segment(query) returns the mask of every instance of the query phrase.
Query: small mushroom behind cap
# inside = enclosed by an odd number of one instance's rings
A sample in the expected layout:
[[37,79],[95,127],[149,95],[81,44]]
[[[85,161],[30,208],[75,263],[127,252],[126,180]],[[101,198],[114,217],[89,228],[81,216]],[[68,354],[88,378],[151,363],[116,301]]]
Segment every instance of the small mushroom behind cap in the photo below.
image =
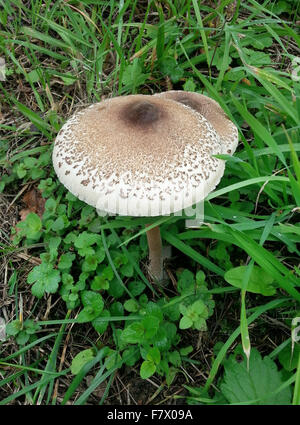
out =
[[238,142],[238,131],[236,127],[227,116],[219,104],[214,100],[204,95],[198,93],[185,91],[175,91],[170,91],[164,92],[154,95],[159,97],[174,100],[187,106],[199,113],[208,120],[215,129],[219,135],[223,146],[222,154],[233,154],[237,148]]

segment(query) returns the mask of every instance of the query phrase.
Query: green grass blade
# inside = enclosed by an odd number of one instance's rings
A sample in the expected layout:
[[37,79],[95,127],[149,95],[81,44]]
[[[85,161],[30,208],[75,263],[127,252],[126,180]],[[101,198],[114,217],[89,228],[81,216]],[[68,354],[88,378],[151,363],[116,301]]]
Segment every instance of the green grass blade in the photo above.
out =
[[195,13],[197,21],[199,28],[199,30],[203,44],[204,49],[208,66],[210,69],[210,61],[208,45],[206,34],[204,29],[200,11],[198,2],[196,0],[192,0],[193,6]]
[[183,253],[193,259],[204,267],[210,270],[218,275],[223,277],[225,273],[225,271],[200,254],[195,250],[189,246],[187,245],[175,236],[169,232],[163,229],[162,234],[163,238],[169,243],[175,247]]
[[269,132],[265,128],[244,106],[242,106],[240,102],[236,99],[231,92],[231,97],[233,102],[237,109],[240,114],[250,126],[254,133],[260,138],[272,149],[274,154],[276,154],[283,164],[287,166],[285,159],[282,153],[278,148],[278,146],[276,142]]
[[298,358],[297,370],[296,372],[295,383],[293,395],[293,399],[292,404],[295,405],[300,405],[300,355],[299,353]]

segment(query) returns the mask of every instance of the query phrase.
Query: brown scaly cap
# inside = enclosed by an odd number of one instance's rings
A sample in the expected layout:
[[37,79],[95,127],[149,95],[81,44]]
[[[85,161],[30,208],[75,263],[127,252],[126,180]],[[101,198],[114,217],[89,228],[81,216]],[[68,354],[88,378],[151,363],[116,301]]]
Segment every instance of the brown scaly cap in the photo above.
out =
[[190,206],[204,198],[218,183],[224,172],[224,162],[211,156],[222,152],[218,134],[206,119],[188,107],[168,99],[143,95],[132,95],[109,99],[92,105],[71,117],[61,129],[55,141],[53,153],[53,162],[55,170],[60,180],[75,196],[100,210],[114,214],[138,216],[155,216],[169,214]]
[[189,107],[199,113],[209,121],[215,129],[219,135],[223,145],[223,154],[233,154],[236,149],[238,142],[238,132],[236,127],[229,119],[219,104],[214,100],[204,95],[198,93],[185,91],[168,91],[155,95],[157,96],[173,100],[183,104]]

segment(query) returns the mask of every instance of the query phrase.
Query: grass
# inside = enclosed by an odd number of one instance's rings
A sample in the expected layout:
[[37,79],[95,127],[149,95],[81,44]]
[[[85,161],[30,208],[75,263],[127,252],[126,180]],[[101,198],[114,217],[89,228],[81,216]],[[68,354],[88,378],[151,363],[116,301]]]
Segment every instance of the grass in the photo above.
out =
[[[0,56],[6,60],[6,80],[0,82],[1,109],[0,114],[0,263],[1,317],[8,323],[6,340],[0,342],[0,404],[260,404],[299,404],[299,343],[292,335],[292,319],[300,316],[299,221],[300,195],[299,130],[300,82],[292,61],[300,55],[299,3],[293,0],[271,1],[145,1],[5,1],[1,0]],[[225,174],[219,186],[206,198],[204,224],[197,230],[185,229],[183,217],[153,218],[153,226],[160,224],[164,243],[172,246],[173,254],[166,267],[172,283],[162,288],[155,286],[146,273],[147,249],[143,218],[97,217],[94,210],[69,194],[57,180],[51,164],[53,140],[65,120],[81,108],[109,97],[138,93],[153,94],[170,89],[198,91],[216,99],[238,128],[240,143],[234,157],[222,156],[227,160]],[[230,374],[237,370],[247,392],[241,395]],[[189,313],[196,319],[186,330],[181,325]],[[249,378],[254,379],[255,394],[248,385]],[[200,318],[204,324],[200,330],[194,326]],[[250,374],[261,370],[259,378]]]

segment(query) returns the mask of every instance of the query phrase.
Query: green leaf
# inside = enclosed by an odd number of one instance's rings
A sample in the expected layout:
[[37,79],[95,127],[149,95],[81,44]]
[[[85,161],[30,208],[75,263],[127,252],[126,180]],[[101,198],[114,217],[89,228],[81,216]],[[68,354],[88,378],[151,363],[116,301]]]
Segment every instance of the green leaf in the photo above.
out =
[[105,361],[105,366],[107,370],[114,368],[116,364],[121,362],[122,360],[121,355],[116,351],[115,350],[111,350],[109,355],[107,357]]
[[101,265],[99,268],[99,272],[102,277],[110,281],[113,280],[114,276],[114,273],[110,265]]
[[139,304],[133,299],[128,299],[124,304],[124,308],[129,312],[137,312],[139,309]]
[[134,269],[132,264],[131,263],[127,263],[122,266],[120,270],[121,274],[127,277],[132,277],[134,274]]
[[113,339],[115,343],[116,347],[119,351],[122,351],[124,349],[129,345],[123,341],[122,336],[123,330],[119,328],[117,329],[115,329],[113,335]]
[[77,375],[85,364],[94,359],[95,355],[93,349],[86,349],[77,354],[73,359],[71,365],[71,371],[73,375]]
[[[271,37],[267,35],[260,35],[259,37],[247,38],[247,37],[245,38],[249,41],[250,39],[250,43],[254,48],[258,49],[263,50],[268,47],[271,47],[273,43],[273,41]],[[243,45],[243,41],[241,44]]]
[[22,329],[22,322],[18,320],[14,320],[6,325],[6,335],[9,336],[16,336]]
[[[170,305],[164,306],[164,312],[167,318],[169,318],[171,321],[175,321],[179,320],[180,316],[180,312],[178,307],[178,303],[175,303]],[[179,297],[174,297],[173,300],[179,299]]]
[[52,198],[50,198],[46,200],[45,205],[45,212],[48,213],[49,216],[55,214],[55,211],[57,206],[57,202]]
[[178,65],[176,59],[173,57],[164,57],[160,62],[160,71],[161,71],[163,75],[168,75],[173,83],[177,83],[182,77],[184,73],[183,69]]
[[61,255],[58,265],[58,269],[63,271],[68,270],[71,268],[73,260],[76,258],[75,254],[70,253],[66,253]]
[[172,363],[174,366],[179,367],[180,367],[181,363],[181,357],[178,351],[174,351],[170,353],[169,353],[168,357],[171,364]]
[[144,335],[146,339],[150,340],[154,337],[157,332],[159,328],[159,323],[160,323],[159,319],[155,316],[151,315],[147,315],[142,321],[142,325],[144,329],[145,335]]
[[260,354],[254,347],[251,351],[249,362],[249,372],[247,366],[246,356],[244,354],[242,363],[237,362],[234,356],[230,356],[228,360],[224,363],[225,372],[223,380],[220,386],[221,391],[227,400],[231,403],[238,403],[247,404],[250,402],[255,405],[266,404],[270,405],[291,404],[291,387],[285,387],[282,391],[275,393],[276,391],[284,382],[281,374],[278,372],[276,364],[267,356],[262,359]]
[[185,316],[183,316],[180,321],[179,326],[180,329],[186,329],[190,328],[193,324],[193,322],[189,317]]
[[23,325],[23,326],[26,331],[27,334],[34,334],[39,330],[41,329],[40,325],[39,325],[32,320],[30,319],[26,319]]
[[31,289],[33,294],[38,298],[41,298],[45,293],[54,293],[58,290],[58,285],[61,279],[59,271],[54,269],[51,263],[42,262],[41,265],[34,267],[32,271],[28,274],[27,281],[29,283],[34,283]]
[[109,281],[104,278],[103,276],[95,276],[91,284],[91,289],[95,290],[93,291],[98,291],[108,289],[109,287]]
[[75,243],[75,242],[77,238],[77,236],[75,232],[71,232],[67,234],[64,238],[64,243],[68,245],[69,244]]
[[[272,285],[273,281],[274,281],[273,277],[268,274],[261,268],[257,266],[253,266],[247,287],[247,291],[268,296],[274,295],[276,293],[276,289]],[[228,270],[225,274],[224,279],[231,285],[242,289],[243,278],[247,270],[247,266],[241,266]]]
[[272,13],[279,15],[284,12],[288,12],[290,10],[291,6],[287,1],[280,0],[275,2],[272,5]]
[[79,314],[77,319],[78,323],[84,323],[89,322],[95,319],[96,316],[97,318],[97,315],[94,310],[91,306],[86,306],[88,307],[83,308]]
[[112,316],[123,316],[124,312],[123,304],[119,302],[115,302],[111,304],[110,308],[110,312]]
[[92,245],[96,243],[99,239],[97,236],[91,233],[86,232],[82,232],[77,238],[75,242],[75,247],[78,248],[84,248]]
[[97,318],[92,321],[92,325],[96,331],[100,334],[103,334],[106,330],[109,324],[109,321],[104,321],[100,319],[104,318],[109,317],[111,316],[109,311],[105,309],[101,313]]
[[127,65],[124,71],[122,78],[122,82],[123,84],[133,88],[133,90],[137,87],[145,83],[149,75],[150,74],[145,74],[142,72],[142,68],[139,62],[139,58],[137,58],[133,60],[132,64]]
[[62,239],[59,237],[51,237],[49,241],[49,250],[50,252],[51,260],[56,259],[58,254],[58,248],[60,244]]
[[102,296],[99,294],[95,292],[91,291],[82,291],[81,295],[82,303],[84,306],[83,310],[79,313],[78,318],[78,322],[81,323],[88,322],[93,320],[97,317],[99,316],[102,311],[104,306],[104,302]]
[[79,277],[79,279],[75,286],[77,292],[82,291],[84,290],[86,285],[86,281],[89,276],[88,273],[82,272]]
[[190,78],[184,83],[183,88],[186,91],[194,92],[196,89],[196,85],[193,79],[191,78]]
[[115,298],[120,298],[123,294],[125,290],[124,288],[120,283],[117,278],[114,278],[110,283],[110,285],[108,291],[109,295],[113,296]]
[[73,287],[74,279],[72,275],[68,273],[62,273],[62,281],[63,285],[67,287],[67,288],[71,288]]
[[186,356],[192,352],[193,351],[193,347],[192,346],[188,346],[180,349],[180,353],[182,356]]
[[81,218],[79,222],[80,227],[81,226],[85,226],[89,224],[93,219],[95,216],[95,208],[89,205],[87,205],[81,209]]
[[92,245],[97,244],[101,244],[101,237],[98,235],[86,232],[82,232],[76,239],[74,244],[77,249],[78,249],[78,253],[82,256],[92,255],[96,252],[91,247]]
[[201,317],[199,318],[194,321],[193,320],[193,325],[195,328],[196,329],[200,331],[205,331],[207,330],[207,326],[206,321],[204,318]]
[[66,216],[65,215],[63,216],[59,216],[54,222],[51,227],[54,232],[56,232],[64,229],[68,224],[68,220]]
[[141,365],[140,371],[140,375],[142,379],[146,379],[153,375],[155,373],[156,369],[156,367],[153,361],[149,360],[145,360]]
[[20,345],[24,345],[25,344],[29,341],[30,335],[25,332],[27,331],[23,330],[19,332],[16,338],[16,342]]
[[174,367],[170,367],[168,372],[166,374],[166,382],[168,386],[169,387],[172,383],[178,371],[178,369]]
[[134,366],[136,363],[140,358],[140,351],[137,346],[132,345],[123,351],[123,359],[126,365],[129,366]]
[[192,290],[195,284],[195,279],[194,274],[190,271],[186,269],[184,270],[183,270],[179,276],[178,280],[178,284],[177,288],[179,293],[182,294],[183,294]]
[[104,305],[104,302],[102,296],[98,293],[91,291],[82,291],[81,296],[82,302],[85,307],[90,306],[93,308],[96,313],[100,314],[103,309]]
[[271,64],[271,60],[270,55],[267,54],[263,52],[255,51],[250,49],[246,49],[246,48],[242,51],[248,55],[247,60],[248,64],[253,65],[266,65]]
[[140,322],[136,322],[128,326],[123,330],[121,338],[125,342],[134,344],[138,343],[142,343],[141,342],[144,336],[144,327]]
[[200,299],[199,299],[193,303],[190,307],[190,311],[194,312],[195,313],[199,316],[205,317],[206,318],[208,317],[208,313],[207,308],[204,302]]
[[87,255],[85,258],[85,259],[82,264],[82,271],[85,272],[95,271],[97,269],[98,261],[97,256],[95,255]]
[[161,357],[159,349],[156,347],[152,348],[151,347],[147,354],[146,359],[150,361],[154,362],[154,364],[158,365],[160,363]]
[[40,236],[40,232],[42,228],[42,223],[40,218],[37,214],[33,213],[29,213],[26,218],[23,222],[18,223],[18,227],[22,229],[23,230],[23,234],[25,234],[28,239],[36,239]]
[[23,179],[27,173],[27,169],[26,169],[24,164],[22,163],[20,163],[17,167],[17,174],[19,178],[19,179]]
[[161,351],[167,351],[171,348],[172,342],[170,336],[164,327],[160,326],[157,330],[154,335],[150,340],[151,343]]
[[151,301],[149,302],[148,302],[146,306],[146,310],[147,314],[149,314],[151,319],[151,316],[155,316],[159,321],[160,323],[163,319],[163,314],[161,308],[158,304]]
[[230,80],[231,81],[239,81],[245,77],[245,73],[243,70],[236,68],[238,69],[233,69],[235,68],[228,70],[224,76],[224,81]]
[[141,294],[144,290],[146,286],[143,282],[139,281],[133,281],[129,283],[128,288],[131,294],[135,297]]
[[181,303],[179,306],[179,310],[182,315],[187,315],[188,313],[188,308],[185,304]]

